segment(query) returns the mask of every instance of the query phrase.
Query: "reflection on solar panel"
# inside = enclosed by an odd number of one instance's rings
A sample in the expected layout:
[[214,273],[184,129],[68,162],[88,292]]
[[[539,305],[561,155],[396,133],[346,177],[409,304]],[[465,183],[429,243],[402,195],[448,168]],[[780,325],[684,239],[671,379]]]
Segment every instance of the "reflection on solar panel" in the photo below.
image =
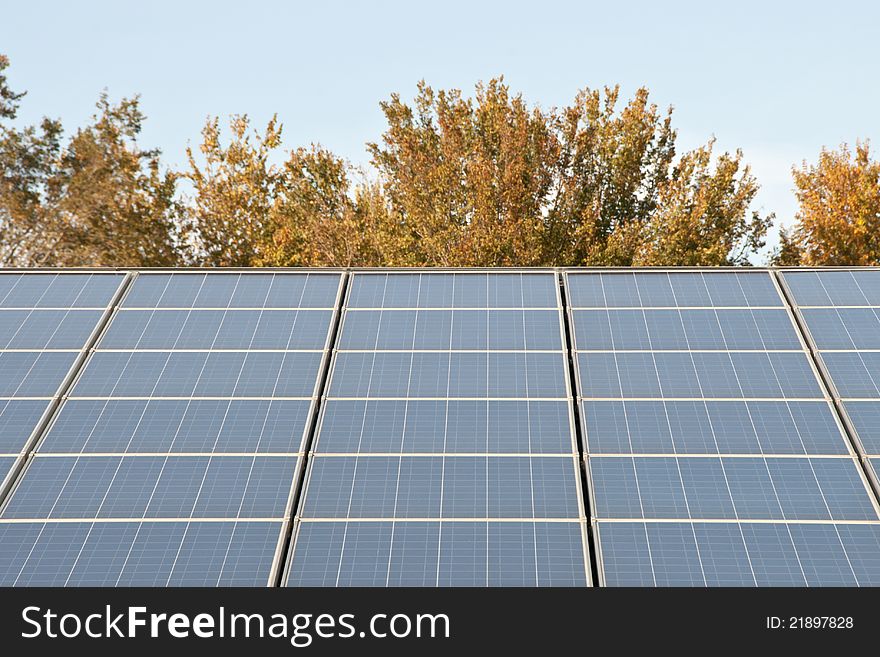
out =
[[23,460],[43,418],[53,401],[58,399],[66,379],[98,326],[125,275],[115,274],[1,273],[0,278],[0,412],[0,500],[12,483],[17,464]]
[[880,528],[877,504],[842,430],[771,274],[767,272],[635,272],[567,273],[571,317],[574,330],[586,454],[600,578],[605,585],[793,585],[880,584]]
[[554,272],[526,273],[433,273],[411,274],[357,273],[351,276],[348,298],[290,557],[288,585],[400,586],[585,585],[588,579],[585,534],[558,287]]
[[315,401],[342,278],[340,274],[142,273],[135,278],[0,514],[0,585],[264,585],[275,579],[312,405]]
[[827,375],[831,389],[842,410],[842,414],[855,439],[856,447],[868,466],[867,471],[880,491],[880,346],[880,270],[783,271],[782,277],[819,360]]
[[579,586],[589,585],[880,586],[880,270],[533,270],[225,270],[0,272],[0,585]]

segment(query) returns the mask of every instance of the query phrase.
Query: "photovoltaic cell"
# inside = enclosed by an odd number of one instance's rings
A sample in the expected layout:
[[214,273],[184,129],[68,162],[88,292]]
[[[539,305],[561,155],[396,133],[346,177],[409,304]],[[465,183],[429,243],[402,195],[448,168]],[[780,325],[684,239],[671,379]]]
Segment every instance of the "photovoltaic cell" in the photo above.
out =
[[0,585],[267,585],[276,570],[309,421],[341,285],[341,274],[243,273],[141,273],[135,278],[0,513]]
[[[822,558],[843,562],[873,548],[861,541],[831,543],[827,537],[845,533],[853,521],[872,523],[880,520],[876,503],[853,454],[770,272],[669,272],[568,272],[566,279],[574,335],[587,468],[600,560],[600,577],[606,585],[688,586],[831,585],[842,581],[835,568],[826,568]],[[827,556],[799,539],[805,533],[826,536]],[[874,581],[871,572],[851,576],[850,583]],[[803,554],[805,566],[798,566],[798,554]],[[822,524],[798,525],[804,520]]]
[[304,488],[288,569],[289,586],[389,586],[586,585],[588,577],[578,468],[556,274],[548,273],[358,273],[351,275],[348,298]]

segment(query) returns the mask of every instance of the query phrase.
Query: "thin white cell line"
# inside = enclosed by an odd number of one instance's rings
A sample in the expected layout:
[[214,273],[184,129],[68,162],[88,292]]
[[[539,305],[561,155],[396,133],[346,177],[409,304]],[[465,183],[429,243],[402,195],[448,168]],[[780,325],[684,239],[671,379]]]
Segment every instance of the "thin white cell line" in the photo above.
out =
[[880,305],[846,305],[842,304],[838,305],[806,305],[796,304],[798,308],[803,309],[857,309],[876,310],[880,310]]
[[592,523],[596,525],[622,523],[640,523],[663,524],[675,523],[692,524],[739,524],[743,525],[754,524],[787,525],[826,525],[830,526],[863,525],[869,525],[880,526],[880,520],[866,520],[788,519],[729,519],[709,518],[705,519],[679,518],[593,518]]
[[[506,353],[523,354],[559,354],[564,353],[564,349],[495,349],[461,348],[439,349],[434,348],[428,349],[414,349],[410,348],[390,349],[355,349],[339,348],[335,350],[341,353],[365,353],[369,354],[398,353],[417,353],[421,354],[432,353],[439,353],[443,354],[454,353],[479,353],[502,354]],[[301,351],[317,351],[315,350],[298,350]],[[203,350],[190,350],[193,351],[205,351]],[[239,350],[226,350],[229,351],[241,351]],[[262,350],[265,351],[275,351],[273,350]]]
[[295,311],[299,310],[308,311],[334,311],[336,307],[318,306],[282,306],[260,307],[245,307],[239,306],[227,308],[226,307],[186,306],[173,307],[167,306],[122,306],[118,308],[118,313],[124,313],[132,311],[155,311],[159,313],[170,311],[173,312],[194,311],[198,312],[205,311],[228,311],[233,313],[242,312],[277,311]]
[[579,457],[578,452],[561,452],[547,453],[525,452],[359,452],[316,452],[312,451],[308,454],[316,459],[347,457],[351,458],[392,457],[438,457],[506,457],[529,458],[564,458]]
[[4,348],[0,348],[0,353],[76,353],[82,352],[82,348]]
[[746,453],[699,453],[663,452],[657,453],[638,452],[634,453],[588,453],[586,458],[590,460],[608,458],[654,459],[659,458],[704,459],[763,459],[767,460],[780,459],[835,459],[857,461],[859,456],[848,454],[816,454],[810,453],[788,454]]
[[368,523],[385,522],[442,523],[527,523],[531,522],[547,524],[557,523],[570,524],[582,524],[586,519],[573,517],[565,518],[536,518],[532,517],[518,518],[494,518],[464,517],[460,518],[446,517],[400,518],[384,517],[362,518],[311,518],[297,518],[297,522],[302,524],[315,523]]
[[241,523],[280,522],[286,519],[281,517],[244,517],[240,518],[220,517],[201,517],[195,518],[189,517],[173,518],[169,517],[157,518],[122,517],[106,518],[30,518],[0,519],[0,524],[55,524],[88,523],[100,524],[123,523],[179,523],[184,522],[196,524],[203,523]]
[[8,396],[0,397],[0,402],[13,401],[50,401],[56,397],[50,396],[20,396],[14,397]]
[[[727,354],[748,353],[758,353],[762,354],[767,353],[808,353],[808,349],[657,349],[653,348],[643,349],[577,349],[576,352],[587,354],[595,353],[604,354],[623,354],[636,353],[640,354],[651,353],[680,353],[684,354],[719,353]],[[880,352],[880,348],[876,351]]]
[[61,453],[37,452],[32,455],[36,459],[87,457],[108,457],[131,458],[180,457],[217,457],[226,458],[239,457],[248,458],[252,457],[267,458],[287,458],[304,456],[304,452],[219,452],[215,451],[207,452],[172,452],[168,451],[146,452],[77,452]]
[[[82,401],[86,400],[93,401],[147,401],[154,400],[163,401],[167,400],[178,401],[221,401],[225,400],[270,401],[310,401],[318,396],[281,396],[277,397],[257,396],[201,396],[197,397],[189,396],[83,396],[72,394],[64,396],[66,399]],[[15,398],[0,398],[0,401],[7,399],[26,400],[44,399],[45,398],[17,397]]]
[[557,311],[558,307],[548,306],[456,306],[434,307],[408,306],[394,307],[347,307],[345,311],[354,313],[361,312],[408,311],[419,312],[424,311],[460,313],[461,312],[481,311],[485,312],[490,311],[506,312],[537,311]]
[[681,306],[585,306],[569,305],[570,310],[605,311],[648,311],[663,310],[670,311],[681,310],[685,311],[698,310],[706,311],[709,310],[740,310],[744,311],[761,310],[767,310],[782,311],[785,307],[778,305],[773,305],[769,306],[763,305],[748,306],[736,305]]
[[[794,402],[801,403],[806,402],[827,403],[829,398],[823,397],[786,397],[782,396],[776,397],[666,397],[662,396],[648,397],[640,397],[638,396],[626,397],[617,396],[613,397],[585,397],[579,396],[578,399],[582,401],[653,401],[657,402],[661,401],[688,402],[716,401],[745,402]],[[876,397],[865,401],[877,401]],[[341,398],[344,399],[357,399],[355,398]]]
[[818,349],[819,353],[880,353],[880,349],[876,348],[861,348],[841,349],[839,348],[829,349]]
[[[261,348],[250,349],[248,348],[129,348],[98,348],[91,350],[96,353],[246,353],[279,353],[283,354],[290,353],[321,353],[325,350],[319,348],[305,349],[283,349]],[[36,351],[34,350],[22,350],[25,351]],[[39,350],[42,351],[53,351],[51,350]]]
[[106,306],[24,306],[8,307],[4,306],[0,307],[0,311],[57,311],[72,311],[76,312],[85,311],[102,311],[106,310]]

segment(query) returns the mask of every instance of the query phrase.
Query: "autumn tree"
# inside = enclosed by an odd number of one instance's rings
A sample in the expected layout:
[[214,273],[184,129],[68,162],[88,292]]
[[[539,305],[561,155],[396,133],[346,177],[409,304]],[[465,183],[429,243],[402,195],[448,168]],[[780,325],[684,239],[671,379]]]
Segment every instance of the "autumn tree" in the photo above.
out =
[[869,142],[858,142],[854,154],[845,143],[837,150],[822,150],[815,165],[804,163],[792,170],[799,207],[793,227],[780,232],[780,245],[774,257],[775,264],[820,266],[827,265],[880,265],[880,162],[871,159]]
[[215,266],[259,266],[265,263],[272,240],[271,210],[277,196],[282,177],[279,169],[269,158],[281,145],[282,128],[273,116],[262,134],[249,134],[249,117],[235,115],[230,120],[231,137],[228,145],[222,144],[219,118],[209,119],[202,131],[202,142],[199,147],[204,162],[200,164],[191,148],[186,148],[190,168],[184,175],[192,183],[193,191],[187,224],[194,239],[195,260],[201,264]]
[[458,91],[436,91],[421,82],[412,108],[395,95],[381,106],[389,125],[380,142],[368,145],[392,214],[392,222],[401,232],[403,249],[396,257],[400,264],[477,265],[528,265],[741,264],[760,247],[773,217],[748,212],[759,187],[739,153],[713,157],[713,142],[677,158],[670,110],[661,113],[643,88],[623,107],[618,109],[619,89],[583,90],[570,107],[550,110],[530,109],[519,95],[513,96],[500,78],[477,87],[475,99],[465,99]]
[[[0,120],[0,266],[24,266],[41,264],[52,258],[45,247],[52,243],[52,236],[57,234],[53,214],[45,202],[48,181],[55,172],[60,151],[61,126],[58,121],[43,119],[39,127],[30,126],[20,130]],[[0,119],[15,120],[20,100],[26,94],[13,92],[8,86],[4,72],[9,63],[5,56],[0,56]]]
[[537,109],[530,110],[520,96],[513,96],[500,80],[477,86],[476,101],[464,98],[458,90],[435,92],[422,81],[413,109],[395,95],[380,105],[389,124],[380,144],[367,145],[400,232],[399,250],[390,258],[392,265],[535,265],[543,261],[544,219],[541,215],[553,188],[553,166],[559,156],[559,144],[549,117]]
[[[178,208],[175,198],[175,175],[161,169],[158,150],[143,150],[137,142],[144,119],[137,98],[123,100],[115,106],[102,94],[92,124],[76,131],[66,144],[62,144],[63,132],[60,122],[44,118],[39,127],[18,128],[0,123],[0,234],[0,258],[4,265],[39,266],[160,266],[178,264],[177,220]],[[22,94],[11,93],[0,75],[0,117],[13,119]],[[8,62],[0,59],[0,74]]]
[[281,150],[283,126],[273,116],[262,133],[251,131],[248,116],[233,116],[230,121],[229,144],[223,144],[218,118],[210,119],[203,130],[200,149],[203,163],[188,149],[189,169],[185,174],[193,186],[192,202],[189,207],[187,224],[193,238],[194,260],[202,264],[217,266],[337,266],[382,264],[381,242],[388,229],[384,217],[384,203],[375,184],[353,182],[354,169],[346,162],[319,146],[295,149],[284,158]]

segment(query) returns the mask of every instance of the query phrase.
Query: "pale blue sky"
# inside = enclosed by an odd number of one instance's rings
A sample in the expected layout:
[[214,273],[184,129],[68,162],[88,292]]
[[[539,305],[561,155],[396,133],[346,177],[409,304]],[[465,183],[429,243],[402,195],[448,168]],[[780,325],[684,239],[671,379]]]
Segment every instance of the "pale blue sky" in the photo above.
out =
[[45,115],[62,118],[69,129],[86,121],[102,88],[115,98],[140,92],[147,117],[142,143],[161,148],[170,164],[182,164],[187,143],[196,143],[207,115],[250,114],[259,125],[276,112],[284,123],[286,147],[317,141],[358,164],[367,163],[364,142],[379,138],[384,123],[377,103],[396,90],[409,99],[422,77],[434,86],[472,90],[474,83],[500,74],[529,100],[548,107],[570,102],[579,87],[620,83],[628,97],[638,85],[648,85],[656,103],[675,106],[674,122],[682,147],[693,147],[715,134],[722,149],[742,148],[763,186],[757,205],[788,222],[796,209],[790,182],[790,164],[815,157],[822,146],[869,137],[880,147],[880,5],[864,1],[808,2],[540,2],[307,2],[57,2],[6,0],[0,12],[0,50],[13,60],[9,75],[12,88],[29,90],[19,117],[30,123]]

